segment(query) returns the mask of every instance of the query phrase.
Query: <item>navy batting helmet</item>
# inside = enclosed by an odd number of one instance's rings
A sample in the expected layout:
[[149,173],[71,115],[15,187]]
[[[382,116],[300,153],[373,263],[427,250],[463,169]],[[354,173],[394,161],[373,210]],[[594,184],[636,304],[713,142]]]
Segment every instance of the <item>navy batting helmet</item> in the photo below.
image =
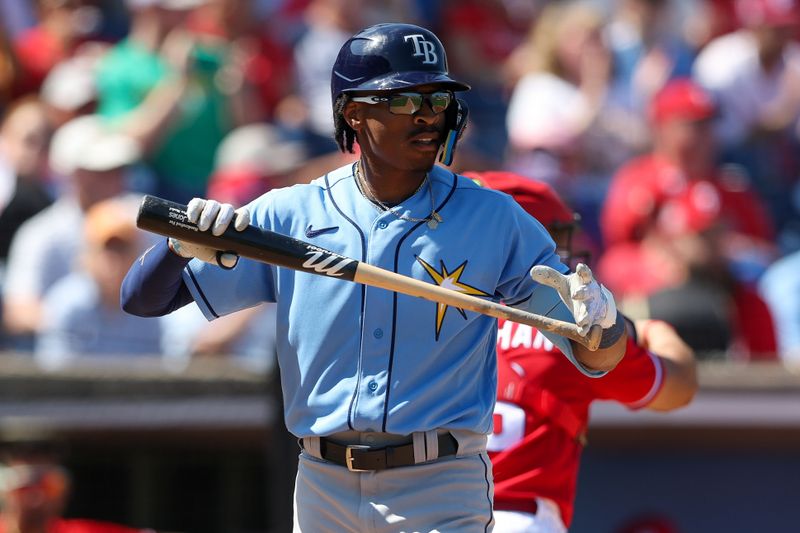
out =
[[438,38],[430,30],[411,24],[385,23],[369,27],[358,32],[342,46],[332,70],[331,85],[332,101],[334,105],[340,94],[359,91],[388,91],[435,83],[456,91],[470,90],[470,86],[449,77],[445,50]]

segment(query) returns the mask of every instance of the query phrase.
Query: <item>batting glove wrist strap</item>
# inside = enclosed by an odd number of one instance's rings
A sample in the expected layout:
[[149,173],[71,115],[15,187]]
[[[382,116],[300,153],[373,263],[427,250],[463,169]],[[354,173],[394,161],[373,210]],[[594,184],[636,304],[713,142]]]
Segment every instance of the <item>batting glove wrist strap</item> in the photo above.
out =
[[610,328],[603,329],[600,343],[598,348],[603,349],[608,348],[616,344],[625,332],[626,328],[626,322],[620,313],[617,313],[617,318],[615,323]]
[[238,262],[239,256],[232,252],[224,252],[208,247],[186,242],[170,237],[169,242],[170,249],[176,254],[187,259],[196,258],[205,262],[219,266],[226,269],[234,268]]

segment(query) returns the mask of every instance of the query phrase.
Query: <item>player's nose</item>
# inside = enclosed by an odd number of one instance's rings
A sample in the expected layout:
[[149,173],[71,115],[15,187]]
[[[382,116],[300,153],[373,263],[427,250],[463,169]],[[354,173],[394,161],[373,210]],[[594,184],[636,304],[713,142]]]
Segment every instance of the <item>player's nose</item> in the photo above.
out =
[[435,113],[432,108],[430,103],[426,97],[421,107],[413,116],[415,124],[434,124],[441,119],[444,115],[443,113]]

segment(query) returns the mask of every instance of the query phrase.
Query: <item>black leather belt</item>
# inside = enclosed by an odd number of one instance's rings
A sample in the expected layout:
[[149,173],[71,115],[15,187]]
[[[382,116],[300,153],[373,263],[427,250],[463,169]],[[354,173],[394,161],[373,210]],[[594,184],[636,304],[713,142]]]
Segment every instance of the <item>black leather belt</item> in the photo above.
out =
[[[410,466],[416,464],[414,454],[414,442],[401,445],[381,447],[376,447],[368,445],[345,445],[336,443],[322,436],[320,440],[320,455],[325,460],[345,467],[349,470],[355,472],[378,471],[391,468]],[[449,432],[438,435],[438,457],[455,455],[458,448],[457,440]],[[303,438],[299,443],[303,448]]]

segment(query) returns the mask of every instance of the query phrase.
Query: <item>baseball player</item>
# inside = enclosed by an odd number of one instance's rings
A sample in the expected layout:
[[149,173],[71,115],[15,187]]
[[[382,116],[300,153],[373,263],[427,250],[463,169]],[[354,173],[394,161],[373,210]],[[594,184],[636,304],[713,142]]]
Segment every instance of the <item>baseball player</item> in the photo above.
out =
[[[123,308],[139,315],[161,315],[194,300],[210,320],[266,301],[277,301],[277,346],[286,424],[302,445],[295,488],[295,532],[439,531],[482,532],[493,529],[491,464],[485,451],[496,393],[496,319],[381,289],[267,265],[171,239],[146,252],[132,267],[122,287]],[[449,164],[466,121],[466,106],[455,94],[470,87],[450,77],[442,44],[430,30],[407,24],[382,24],[363,29],[343,44],[332,70],[331,82],[335,138],[343,152],[359,143],[360,159],[306,184],[271,191],[242,208],[199,198],[189,203],[187,216],[203,230],[222,233],[231,222],[238,231],[251,224],[298,238],[398,273],[468,294],[504,301],[533,312],[575,322],[585,334],[595,323],[604,329],[600,348],[594,352],[555,335],[550,337],[579,372],[598,377],[612,368],[624,353],[627,333],[611,294],[594,279],[587,267],[571,274],[544,228],[506,195],[481,187],[435,163]],[[338,266],[310,255],[307,266],[332,275]]]
[[[567,361],[553,344],[538,331],[528,326],[500,320],[497,341],[498,363],[498,399],[494,413],[494,429],[487,445],[494,466],[496,530],[506,533],[528,532],[543,533],[565,532],[572,519],[580,454],[584,445],[590,404],[595,400],[615,400],[632,409],[646,408],[665,411],[687,405],[697,388],[693,353],[668,324],[657,321],[637,321],[623,358],[611,373],[599,379],[588,378]],[[548,227],[564,258],[571,255],[571,234],[576,227],[574,214],[546,184],[507,172],[468,173],[464,173],[486,186],[511,194],[523,208]]]

